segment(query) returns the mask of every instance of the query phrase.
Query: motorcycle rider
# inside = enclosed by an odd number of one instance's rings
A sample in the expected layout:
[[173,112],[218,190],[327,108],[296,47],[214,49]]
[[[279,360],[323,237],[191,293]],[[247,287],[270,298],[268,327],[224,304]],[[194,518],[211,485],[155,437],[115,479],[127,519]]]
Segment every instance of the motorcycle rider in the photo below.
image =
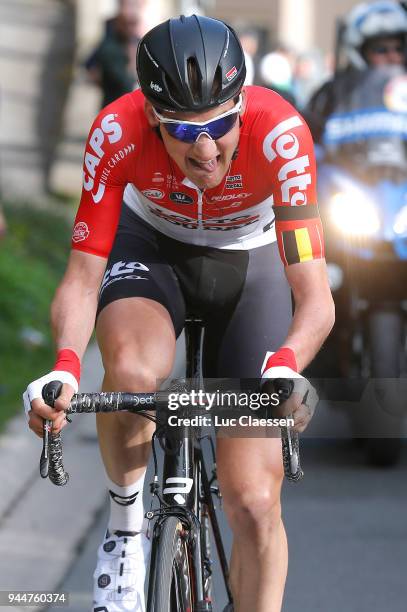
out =
[[[404,413],[400,405],[404,398],[398,378],[400,374],[400,347],[403,342],[403,321],[399,302],[405,298],[397,286],[403,286],[404,260],[395,247],[397,236],[393,226],[406,198],[407,137],[403,125],[406,115],[405,92],[407,88],[406,56],[407,46],[407,10],[399,3],[389,0],[380,0],[355,6],[343,21],[343,28],[339,30],[338,58],[341,69],[313,95],[304,113],[317,145],[321,145],[319,153],[319,200],[326,233],[331,285],[333,289],[337,316],[335,330],[317,366],[313,365],[313,376],[341,377],[341,386],[352,394],[352,382],[347,388],[347,377],[356,375],[365,380],[365,391],[357,410],[353,408],[351,418],[356,438],[365,438],[365,452],[369,463],[389,467],[397,462],[401,447],[398,439],[402,424],[396,419]],[[375,279],[371,284],[362,282],[369,278]]]
[[345,19],[342,42],[347,63],[345,68],[337,72],[331,80],[323,84],[311,98],[304,113],[313,136],[315,142],[320,143],[327,118],[333,113],[338,103],[344,101],[359,84],[361,71],[371,68],[387,66],[404,66],[406,61],[407,12],[400,4],[391,0],[380,0],[370,3],[361,3],[354,7]]

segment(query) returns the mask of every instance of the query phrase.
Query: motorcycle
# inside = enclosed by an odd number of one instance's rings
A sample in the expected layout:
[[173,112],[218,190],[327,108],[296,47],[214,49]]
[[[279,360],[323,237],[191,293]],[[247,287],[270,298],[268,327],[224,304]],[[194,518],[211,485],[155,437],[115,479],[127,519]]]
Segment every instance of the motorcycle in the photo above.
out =
[[[320,211],[324,226],[329,279],[336,306],[336,325],[333,337],[337,374],[346,379],[354,377],[377,379],[398,379],[406,374],[406,369],[407,257],[407,75],[399,66],[365,70],[357,84],[326,122],[322,155],[318,171],[318,186]],[[369,416],[370,429],[365,430],[367,459],[373,464],[390,465],[398,461],[401,449],[402,414],[394,414],[394,405],[374,410]]]

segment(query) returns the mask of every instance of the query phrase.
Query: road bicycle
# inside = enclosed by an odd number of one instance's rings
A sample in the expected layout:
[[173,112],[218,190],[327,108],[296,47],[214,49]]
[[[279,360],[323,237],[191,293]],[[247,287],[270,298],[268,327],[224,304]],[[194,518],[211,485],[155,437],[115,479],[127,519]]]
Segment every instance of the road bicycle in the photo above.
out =
[[[154,475],[150,488],[153,498],[158,501],[157,507],[146,512],[146,518],[152,521],[152,548],[149,575],[147,605],[147,612],[208,612],[213,610],[212,593],[212,559],[211,540],[215,544],[228,601],[227,610],[233,610],[233,601],[229,581],[228,564],[215,507],[215,499],[222,499],[217,480],[215,450],[212,436],[202,435],[202,429],[186,424],[174,429],[168,426],[168,394],[203,389],[202,361],[205,326],[200,318],[192,317],[187,320],[185,328],[186,348],[186,379],[178,381],[167,390],[154,393],[82,393],[74,396],[67,414],[98,412],[111,412],[124,410],[139,414],[158,423],[152,441]],[[41,476],[60,486],[65,485],[69,477],[63,466],[61,434],[51,435],[51,422],[45,421],[42,453],[40,463]],[[303,475],[300,463],[298,435],[284,426],[281,430],[284,469],[287,478],[297,483]],[[273,388],[283,402],[290,396],[293,386],[291,380],[282,379],[273,381]],[[63,385],[55,380],[44,387],[43,396],[46,403],[52,407]],[[203,456],[202,442],[208,438],[212,453],[213,467],[209,476]],[[161,486],[158,475],[157,443],[161,444],[164,454]]]

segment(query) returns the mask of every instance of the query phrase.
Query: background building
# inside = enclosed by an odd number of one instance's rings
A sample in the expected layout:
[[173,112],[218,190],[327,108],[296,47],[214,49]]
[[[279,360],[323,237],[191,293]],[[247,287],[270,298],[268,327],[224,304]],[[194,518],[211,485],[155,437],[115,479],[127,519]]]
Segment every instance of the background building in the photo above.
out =
[[[178,13],[189,13],[200,11],[232,23],[244,23],[268,30],[272,39],[291,45],[299,52],[307,50],[311,47],[316,47],[325,52],[331,51],[334,45],[335,21],[358,2],[354,0],[277,0],[254,0],[250,3],[245,0],[141,0],[134,0],[143,6],[146,13],[146,22],[151,24]],[[100,23],[115,10],[116,0],[89,0],[82,2],[77,1],[79,40],[83,45],[100,32]]]
[[[80,160],[87,129],[98,108],[100,97],[96,88],[87,82],[82,68],[83,62],[104,31],[105,21],[115,13],[118,0],[0,0],[0,26],[1,30],[0,67],[1,96],[0,103],[0,189],[18,197],[34,196],[40,201],[49,190],[77,192],[80,182]],[[245,0],[133,0],[139,8],[144,31],[173,14],[199,12],[223,19],[235,26],[251,26],[260,30],[261,42],[258,56],[281,44],[288,50],[293,68],[293,81],[301,73],[295,85],[300,108],[314,87],[327,75],[330,57],[326,55],[334,49],[335,20],[358,2],[350,0],[253,0],[249,3]]]
[[249,3],[245,0],[217,0],[212,3],[210,13],[214,16],[232,22],[244,20],[252,24],[268,29],[272,37],[276,38],[279,42],[291,45],[298,51],[305,51],[312,47],[316,47],[327,53],[332,50],[334,43],[335,22],[337,18],[346,14],[348,10],[358,2],[354,0],[300,0],[256,0]]

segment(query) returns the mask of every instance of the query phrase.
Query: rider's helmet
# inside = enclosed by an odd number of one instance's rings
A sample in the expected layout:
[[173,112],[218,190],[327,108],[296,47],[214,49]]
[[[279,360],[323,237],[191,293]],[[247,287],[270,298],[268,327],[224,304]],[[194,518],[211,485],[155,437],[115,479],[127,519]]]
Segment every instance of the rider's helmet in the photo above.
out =
[[246,71],[243,51],[237,35],[231,27],[219,20],[202,16],[193,15],[187,17],[183,16],[167,20],[150,30],[139,42],[137,57],[137,68],[140,85],[145,96],[154,106],[167,111],[191,111],[200,112],[223,103],[239,94],[245,79]]
[[404,46],[407,32],[407,12],[399,3],[391,0],[380,0],[369,3],[363,3],[354,7],[349,14],[345,22],[345,29],[343,37],[347,57],[351,65],[356,68],[361,69],[366,68],[367,64],[363,54],[363,46],[370,40],[378,37],[387,36],[399,36],[403,38]]

